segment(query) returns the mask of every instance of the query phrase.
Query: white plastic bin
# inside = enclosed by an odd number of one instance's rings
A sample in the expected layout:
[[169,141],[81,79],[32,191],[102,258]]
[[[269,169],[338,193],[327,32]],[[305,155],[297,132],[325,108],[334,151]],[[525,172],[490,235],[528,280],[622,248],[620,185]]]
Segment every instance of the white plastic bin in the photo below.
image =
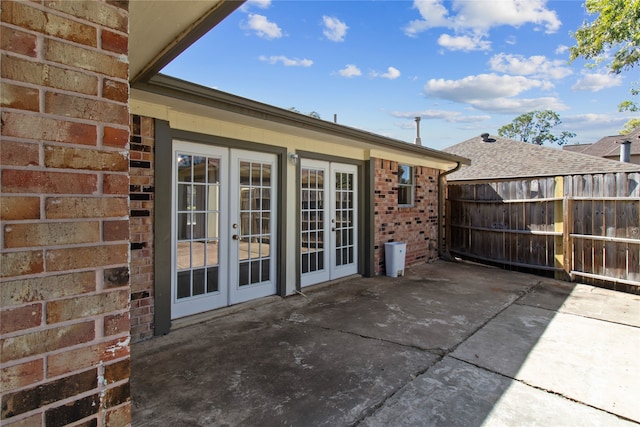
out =
[[385,256],[386,276],[393,277],[404,276],[406,246],[406,242],[387,242],[385,245]]

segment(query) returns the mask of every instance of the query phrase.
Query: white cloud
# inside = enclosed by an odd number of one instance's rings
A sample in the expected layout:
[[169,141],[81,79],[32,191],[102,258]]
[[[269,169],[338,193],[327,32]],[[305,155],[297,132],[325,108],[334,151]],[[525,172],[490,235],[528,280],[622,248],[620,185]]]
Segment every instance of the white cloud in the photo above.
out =
[[417,36],[417,34],[430,28],[441,27],[450,27],[450,23],[451,19],[448,15],[448,11],[441,1],[435,0],[414,0],[414,8],[418,9],[422,19],[411,21],[404,29],[405,34],[411,37]]
[[246,8],[253,6],[254,6],[261,9],[265,9],[269,8],[271,4],[271,0],[247,0],[245,4],[241,7]]
[[411,112],[392,112],[391,115],[395,117],[413,119],[418,116],[426,120],[443,120],[450,123],[472,123],[486,121],[492,117],[488,115],[476,115],[464,116],[461,112],[444,110],[423,110],[425,111]]
[[401,73],[400,72],[397,68],[390,66],[385,73],[379,73],[375,71],[373,71],[369,74],[373,77],[378,77],[385,78],[391,80],[393,80],[399,77],[400,77]]
[[561,55],[565,53],[569,50],[569,47],[565,45],[559,45],[555,50],[554,54]]
[[566,66],[566,62],[561,60],[551,60],[543,56],[531,56],[527,58],[521,55],[515,55],[500,53],[492,57],[489,61],[492,70],[504,73],[531,76],[538,78],[558,80],[568,76],[572,74],[571,69]]
[[509,44],[510,45],[514,45],[517,43],[517,39],[515,36],[511,35],[505,39],[505,43]]
[[323,33],[326,38],[332,41],[339,42],[344,41],[348,27],[345,23],[336,18],[327,16],[323,16],[323,22],[324,28]]
[[349,78],[359,76],[363,75],[362,74],[361,70],[356,66],[352,64],[347,64],[345,68],[338,71],[338,74],[344,77],[348,77]]
[[277,24],[269,21],[265,16],[257,14],[249,14],[248,17],[247,28],[251,30],[256,32],[259,37],[269,39],[274,39],[282,37],[282,31]]
[[589,91],[596,92],[605,89],[622,85],[622,76],[608,73],[596,72],[598,73],[583,73],[583,77],[576,82],[572,87],[572,90],[579,91]]
[[476,35],[472,36],[453,36],[446,34],[442,34],[438,39],[438,44],[443,47],[453,51],[457,51],[459,50],[467,52],[472,51],[480,51],[489,50],[491,47],[491,41],[482,40],[480,36]]
[[[601,131],[603,127],[622,127],[630,117],[622,116],[618,113],[614,115],[606,114],[598,114],[591,113],[587,114],[582,114],[562,117],[562,124],[565,128],[578,130],[593,129]],[[601,133],[600,136],[604,136]]]
[[551,86],[548,81],[528,78],[524,76],[517,76],[490,74],[480,74],[457,80],[433,79],[429,80],[423,89],[428,96],[444,99],[455,102],[468,104],[478,110],[499,113],[519,113],[528,111],[549,109],[556,110],[563,110],[567,108],[560,100],[554,97],[546,97],[522,99],[514,98],[529,89],[547,89]]
[[488,29],[504,25],[518,27],[528,23],[544,26],[547,33],[554,33],[560,28],[561,22],[558,18],[555,11],[546,8],[546,0],[506,0],[491,2],[489,8],[487,2],[479,1],[455,0],[452,7],[459,12],[455,18],[455,27],[460,28],[469,28],[475,31]]
[[503,97],[512,97],[532,88],[539,88],[544,86],[544,83],[538,80],[527,78],[523,76],[514,76],[491,74],[479,74],[481,75],[469,76],[459,80],[432,79],[428,81],[424,88],[426,94],[430,96],[458,102],[469,103],[479,100],[493,99]]
[[567,110],[568,108],[562,101],[554,97],[546,97],[522,99],[520,98],[505,98],[507,97],[488,100],[478,100],[471,103],[473,107],[479,110],[496,113],[513,114],[519,114],[537,110],[551,110],[558,111]]
[[310,67],[313,63],[313,61],[308,59],[290,58],[280,55],[278,56],[260,56],[259,59],[270,64],[275,64],[281,62],[285,66],[295,66]]
[[526,24],[532,24],[544,27],[546,33],[554,33],[560,28],[561,23],[555,11],[546,8],[546,0],[506,0],[491,2],[491,6],[487,8],[487,2],[481,1],[455,0],[445,3],[451,5],[451,10],[447,9],[443,0],[414,0],[414,8],[418,10],[421,18],[410,22],[404,28],[404,32],[407,36],[416,37],[419,33],[432,28],[444,28],[453,29],[457,34],[470,35],[479,38],[487,35],[491,28],[507,25],[516,28]]

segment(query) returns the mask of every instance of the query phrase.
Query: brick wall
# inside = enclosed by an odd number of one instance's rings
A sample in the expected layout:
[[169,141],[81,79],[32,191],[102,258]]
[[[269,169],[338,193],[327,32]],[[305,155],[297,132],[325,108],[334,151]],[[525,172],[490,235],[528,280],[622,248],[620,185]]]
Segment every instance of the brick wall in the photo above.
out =
[[154,314],[153,297],[153,273],[154,269],[153,258],[153,243],[154,149],[154,119],[132,114],[130,121],[131,130],[130,149],[130,199],[131,277],[131,337],[133,342],[138,342],[153,336],[153,318]]
[[416,184],[415,189],[415,202],[413,207],[398,208],[398,162],[380,159],[372,159],[375,166],[374,212],[375,220],[375,231],[374,262],[376,274],[385,274],[385,253],[384,242],[407,242],[407,248],[405,258],[405,267],[421,262],[431,261],[438,257],[438,250],[437,246],[438,230],[437,205],[438,201],[438,170],[426,167],[414,167]]
[[1,402],[0,425],[62,425],[78,422],[82,425],[127,425],[130,419],[129,376],[129,251],[128,64],[126,58],[128,42],[128,3],[124,1],[43,1],[17,2],[2,0],[0,22],[1,121],[0,258],[0,380]]

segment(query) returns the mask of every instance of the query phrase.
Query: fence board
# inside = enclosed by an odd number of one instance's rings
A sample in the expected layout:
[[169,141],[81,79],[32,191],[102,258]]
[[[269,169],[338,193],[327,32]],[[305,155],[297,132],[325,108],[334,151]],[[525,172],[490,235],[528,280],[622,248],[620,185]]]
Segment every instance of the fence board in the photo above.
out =
[[[512,179],[478,183],[450,183],[449,200],[451,214],[449,220],[452,251],[479,259],[515,266],[527,266],[547,271],[555,271],[555,244],[564,243],[565,265],[567,272],[581,273],[581,280],[600,280],[605,276],[617,283],[631,284],[640,282],[640,173],[617,173],[568,176],[564,178],[564,200],[555,198],[556,178]],[[555,235],[555,209],[565,208],[562,240]]]
[[617,273],[615,277],[621,279],[626,279],[628,276],[628,267],[627,263],[629,247],[630,243],[620,242],[616,244],[616,249],[615,258],[613,266]]
[[578,196],[591,197],[594,195],[593,192],[593,177],[590,175],[583,175],[583,190],[582,194],[574,194],[574,196]]
[[[585,225],[585,208],[584,210],[585,202],[583,201],[574,201],[573,204],[574,211],[573,212],[573,223],[572,228],[576,234],[588,234]],[[573,257],[575,269],[579,271],[584,271],[585,253],[584,248],[585,242],[581,239],[577,239],[574,244],[574,253]]]
[[593,181],[592,196],[597,197],[601,197],[604,195],[603,192],[603,184],[604,178],[602,174],[597,174],[592,176]]
[[610,237],[615,237],[617,225],[616,224],[617,217],[616,214],[616,204],[615,200],[607,200],[603,202],[604,206],[604,218],[603,227],[604,235]]
[[626,205],[627,217],[627,222],[626,237],[634,239],[640,239],[640,203],[629,203]]
[[614,174],[610,173],[604,175],[603,182],[603,197],[615,197],[617,188],[616,183],[616,178]]
[[592,223],[591,234],[598,236],[604,236],[604,202],[601,200],[594,200],[592,203]]
[[628,260],[628,280],[638,282],[640,282],[640,245],[629,245]]
[[616,176],[616,196],[619,197],[625,197],[629,193],[628,189],[628,185],[627,174],[623,173],[617,173]]
[[627,191],[629,197],[633,197],[640,198],[640,173],[629,173],[627,176]]

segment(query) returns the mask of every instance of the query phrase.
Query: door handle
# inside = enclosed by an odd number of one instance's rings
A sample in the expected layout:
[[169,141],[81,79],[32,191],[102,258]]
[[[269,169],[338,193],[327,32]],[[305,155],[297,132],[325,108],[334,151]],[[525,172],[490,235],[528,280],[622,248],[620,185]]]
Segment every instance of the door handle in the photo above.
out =
[[239,235],[236,234],[232,236],[232,239],[235,240],[240,240],[240,239]]
[[336,231],[336,228],[334,227],[330,230],[334,232]]

